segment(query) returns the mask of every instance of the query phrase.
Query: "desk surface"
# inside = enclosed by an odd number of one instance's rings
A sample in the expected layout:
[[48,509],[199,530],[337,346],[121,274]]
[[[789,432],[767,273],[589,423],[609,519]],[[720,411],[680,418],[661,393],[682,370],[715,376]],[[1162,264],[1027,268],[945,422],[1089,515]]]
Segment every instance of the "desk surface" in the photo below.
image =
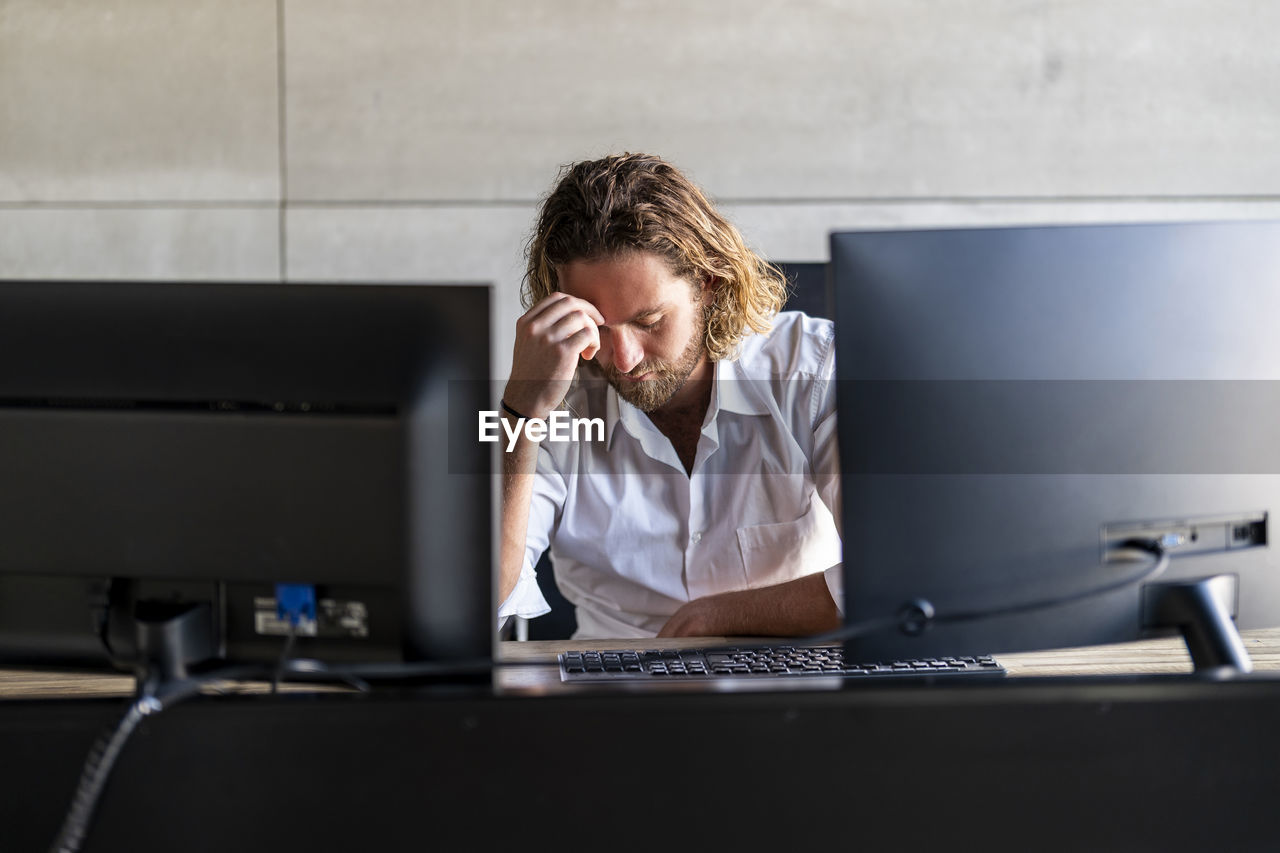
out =
[[[1191,662],[1185,645],[1180,638],[1171,637],[1113,645],[995,655],[1012,676],[1074,675],[1161,672],[1191,672]],[[715,637],[674,640],[604,640],[503,642],[499,657],[506,660],[533,661],[543,660],[554,662],[557,653],[566,650],[621,648],[690,647],[739,642],[730,638]],[[1280,670],[1280,627],[1242,632],[1246,648],[1257,670]]]
[[[1012,678],[1076,675],[1110,675],[1156,673],[1190,673],[1192,664],[1184,642],[1179,638],[1172,637],[1114,645],[995,655]],[[499,686],[516,690],[527,688],[536,692],[559,684],[558,670],[554,664],[556,653],[567,650],[603,649],[614,648],[693,647],[740,642],[729,638],[698,638],[681,640],[646,641],[624,640],[504,642],[498,654],[502,660],[528,662],[548,661],[546,668],[532,667],[501,671],[496,679]],[[1256,671],[1280,671],[1280,628],[1241,632]]]
[[[996,655],[1012,678],[1071,675],[1101,675],[1191,672],[1191,662],[1184,643],[1176,637],[1115,645]],[[498,654],[501,660],[531,663],[546,662],[546,667],[533,666],[502,670],[497,677],[498,686],[517,692],[526,689],[536,693],[560,687],[555,655],[563,650],[650,647],[694,647],[735,642],[727,638],[712,638],[652,641],[620,640],[502,642]],[[51,698],[67,696],[106,697],[130,695],[134,686],[131,676],[0,669],[0,698]],[[1280,671],[1280,628],[1241,632],[1256,671]],[[262,683],[238,686],[220,685],[219,691],[261,692],[267,688]],[[317,690],[313,685],[289,685],[282,689],[292,692]]]

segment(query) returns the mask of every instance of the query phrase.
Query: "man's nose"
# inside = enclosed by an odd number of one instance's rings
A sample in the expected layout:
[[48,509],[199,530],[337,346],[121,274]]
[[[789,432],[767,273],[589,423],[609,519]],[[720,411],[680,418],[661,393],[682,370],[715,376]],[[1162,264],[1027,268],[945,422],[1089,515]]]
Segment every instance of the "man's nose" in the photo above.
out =
[[643,350],[635,336],[622,329],[615,329],[610,336],[612,349],[611,357],[615,368],[622,373],[628,373],[643,361]]

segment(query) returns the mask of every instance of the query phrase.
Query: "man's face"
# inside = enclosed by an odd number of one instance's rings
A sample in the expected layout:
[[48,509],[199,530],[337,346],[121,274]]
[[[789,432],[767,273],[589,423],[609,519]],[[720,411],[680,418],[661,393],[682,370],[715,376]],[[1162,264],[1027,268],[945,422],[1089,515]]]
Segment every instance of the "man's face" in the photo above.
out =
[[594,358],[620,396],[644,412],[653,411],[678,398],[691,377],[700,378],[710,372],[704,344],[706,324],[704,289],[672,274],[664,259],[650,253],[634,252],[615,258],[596,261],[572,261],[559,269],[560,290],[593,304],[606,320],[599,330],[601,348]]

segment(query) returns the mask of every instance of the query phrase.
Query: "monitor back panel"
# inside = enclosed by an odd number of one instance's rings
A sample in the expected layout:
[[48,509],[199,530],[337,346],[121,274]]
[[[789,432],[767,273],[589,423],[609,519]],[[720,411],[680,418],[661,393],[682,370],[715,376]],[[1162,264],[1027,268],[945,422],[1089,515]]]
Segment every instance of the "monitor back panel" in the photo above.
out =
[[267,659],[280,636],[259,631],[261,602],[277,582],[316,583],[320,596],[366,613],[348,633],[334,632],[328,654],[349,658],[484,657],[492,651],[489,453],[474,440],[476,411],[488,405],[489,291],[487,287],[277,284],[0,282],[0,544],[0,645],[20,656],[95,654],[97,614],[113,583],[132,582],[146,595],[210,600],[226,655]]
[[[917,638],[881,631],[854,643],[869,656],[980,653],[1129,640],[1142,636],[1142,584],[1134,583],[1102,595],[1079,595],[1143,573],[1142,554],[1131,561],[1108,559],[1107,536],[1127,525],[1185,523],[1196,544],[1174,554],[1163,580],[1228,573],[1239,576],[1238,624],[1243,628],[1280,624],[1280,566],[1271,547],[1231,548],[1230,520],[1280,512],[1280,338],[1272,330],[1280,309],[1280,223],[1214,223],[835,233],[832,250],[837,325],[847,618],[851,624],[891,616],[914,597],[926,598],[943,614],[974,614],[976,618],[935,625]],[[1074,597],[1075,602],[980,619],[981,613]]]

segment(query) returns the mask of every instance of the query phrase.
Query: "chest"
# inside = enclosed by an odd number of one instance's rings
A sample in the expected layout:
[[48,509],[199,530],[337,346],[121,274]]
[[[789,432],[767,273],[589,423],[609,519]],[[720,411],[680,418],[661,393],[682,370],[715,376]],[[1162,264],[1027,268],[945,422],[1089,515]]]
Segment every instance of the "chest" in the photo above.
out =
[[688,413],[666,414],[651,413],[647,416],[653,424],[670,442],[687,475],[691,474],[702,432],[703,414],[698,412],[686,412]]
[[691,474],[701,436],[701,428],[698,422],[684,422],[673,425],[667,429],[659,428],[670,441],[687,474]]
[[826,568],[839,560],[833,521],[815,499],[815,485],[801,461],[780,448],[747,445],[730,454],[722,447],[702,460],[691,477],[641,453],[625,454],[626,443],[609,455],[615,477],[596,468],[590,475],[571,478],[562,520],[552,543],[558,573],[593,597],[616,599],[642,588],[675,602],[733,589],[783,582],[807,571]]

